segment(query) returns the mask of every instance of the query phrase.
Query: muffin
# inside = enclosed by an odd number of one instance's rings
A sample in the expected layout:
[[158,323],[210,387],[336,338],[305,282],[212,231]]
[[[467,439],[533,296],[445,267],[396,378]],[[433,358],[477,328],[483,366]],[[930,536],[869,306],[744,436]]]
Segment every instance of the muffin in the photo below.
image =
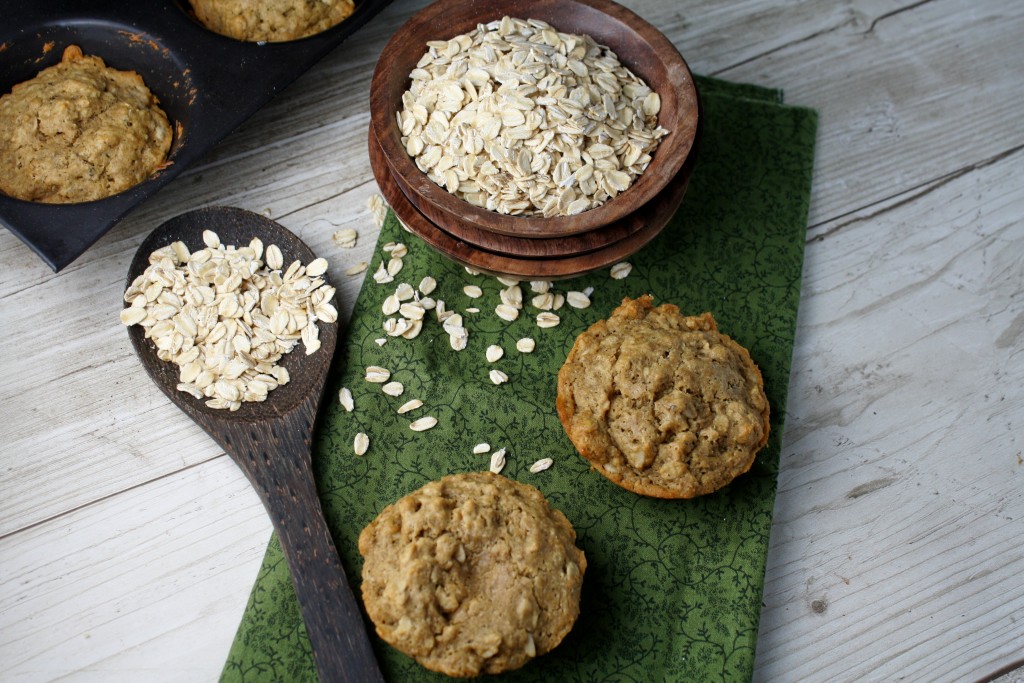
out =
[[619,486],[639,494],[661,498],[690,498],[717,491],[750,468],[758,451],[766,444],[769,432],[769,409],[760,372],[746,349],[719,331],[711,314],[684,317],[675,305],[664,304],[654,308],[651,295],[632,300],[626,297],[607,320],[599,321],[578,337],[558,375],[557,402],[558,415],[572,443],[597,471]]
[[579,596],[587,559],[575,545],[575,531],[562,513],[549,507],[540,490],[493,473],[483,472],[452,475],[428,484],[384,509],[361,533],[357,544],[363,557],[362,594],[366,610],[381,638],[425,667],[450,676],[467,677],[516,669],[557,646],[571,629],[579,613]]
[[322,32],[350,16],[354,10],[353,0],[190,0],[195,15],[202,24],[214,32],[242,41],[256,41],[279,42],[294,40]]
[[40,72],[32,79],[14,86],[11,92],[0,98],[0,191],[15,198],[46,203],[76,203],[103,198],[125,190],[144,180],[165,163],[172,139],[171,127],[157,100],[137,73],[112,69],[98,56],[84,56],[78,45],[65,48],[61,62]]

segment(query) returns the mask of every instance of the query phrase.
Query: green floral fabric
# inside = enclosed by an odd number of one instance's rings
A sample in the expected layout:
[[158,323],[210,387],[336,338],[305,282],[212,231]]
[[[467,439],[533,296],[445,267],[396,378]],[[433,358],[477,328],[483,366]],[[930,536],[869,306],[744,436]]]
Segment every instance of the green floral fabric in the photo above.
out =
[[[352,584],[358,593],[361,559],[356,549],[359,531],[386,505],[443,474],[488,469],[489,457],[471,453],[479,441],[508,451],[504,475],[536,485],[573,524],[588,561],[578,623],[563,643],[554,651],[501,678],[510,681],[737,681],[751,678],[798,302],[817,117],[813,110],[782,105],[780,92],[699,78],[705,127],[696,171],[679,213],[656,240],[631,258],[632,272],[623,280],[610,279],[608,269],[553,285],[559,293],[593,287],[589,309],[560,308],[557,328],[537,328],[525,282],[526,307],[518,319],[508,324],[493,313],[502,287],[494,277],[475,276],[436,253],[388,216],[378,243],[401,242],[409,246],[403,269],[392,284],[380,285],[367,276],[334,363],[314,445],[314,464],[324,506]],[[555,410],[556,374],[578,333],[611,312],[623,297],[645,294],[678,305],[685,314],[712,311],[722,330],[747,347],[762,370],[771,407],[772,437],[751,471],[717,493],[687,502],[643,498],[618,488],[592,470],[575,451],[560,424]],[[223,673],[223,681],[315,681],[315,669],[285,561],[276,538],[272,539]],[[382,303],[401,281],[416,285],[428,274],[439,282],[433,297],[462,313],[470,333],[467,349],[457,353],[432,315],[414,340],[394,338],[381,347],[373,341],[384,336]],[[373,636],[382,669],[390,682],[442,680]],[[394,399],[362,378],[368,365],[387,367],[406,390]],[[362,458],[353,455],[352,440],[359,431],[370,435],[370,449]],[[435,429],[411,432],[409,422],[426,414],[439,419]],[[356,408],[348,414],[335,398],[340,387],[350,387]],[[491,343],[503,347],[505,357],[490,365],[483,355]],[[524,336],[537,340],[534,353],[518,353],[514,343]],[[555,461],[550,470],[532,474],[529,465],[546,456]],[[492,367],[507,372],[509,383],[495,386],[487,376]],[[416,397],[424,407],[400,416],[395,408]],[[484,296],[471,301],[462,291],[470,283],[481,286]],[[378,247],[370,273],[384,255]]]

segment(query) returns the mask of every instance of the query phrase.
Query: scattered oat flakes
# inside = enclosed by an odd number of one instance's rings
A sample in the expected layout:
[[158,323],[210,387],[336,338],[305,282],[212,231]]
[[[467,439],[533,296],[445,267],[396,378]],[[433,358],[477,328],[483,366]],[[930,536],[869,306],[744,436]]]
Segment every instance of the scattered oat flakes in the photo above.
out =
[[516,346],[517,350],[522,353],[531,353],[535,348],[535,340],[527,337],[528,338],[522,338],[517,341]]
[[413,319],[409,321],[407,329],[402,332],[401,336],[406,339],[412,339],[419,335],[422,329],[423,321],[419,319]]
[[420,399],[413,399],[408,401],[398,408],[397,411],[398,414],[404,414],[420,407],[424,404]]
[[519,317],[519,310],[513,306],[506,304],[499,304],[495,310],[497,316],[509,322],[514,321]]
[[391,316],[398,312],[401,304],[397,296],[393,294],[384,299],[382,306],[382,312],[386,315]]
[[385,368],[378,366],[370,366],[366,368],[365,375],[365,380],[372,383],[384,383],[388,381],[391,375],[390,371]]
[[354,248],[356,246],[358,238],[358,232],[352,228],[345,228],[335,231],[332,235],[332,241],[340,247],[348,249]]
[[422,305],[417,302],[402,303],[399,309],[400,314],[409,319],[414,320],[422,320],[424,317],[426,312]]
[[356,263],[349,267],[344,271],[347,276],[353,276],[365,272],[368,267],[368,262],[361,261]]
[[489,378],[494,384],[499,385],[508,382],[508,375],[502,371],[496,369],[492,369],[489,373]]
[[388,339],[386,337],[384,338],[377,338],[374,340],[377,345],[382,347],[383,346],[387,343]]
[[542,310],[551,310],[554,304],[554,294],[550,292],[546,292],[535,296],[531,299],[531,305],[535,308]]
[[463,291],[465,295],[471,298],[477,298],[481,297],[483,293],[482,289],[478,286],[474,285],[467,285],[463,287]]
[[387,212],[387,205],[382,196],[375,193],[370,196],[367,201],[367,205],[371,212],[374,222],[375,228],[380,229],[383,225]]
[[556,314],[548,312],[542,312],[536,316],[536,323],[538,327],[545,328],[549,328],[557,326],[560,322],[560,317]]
[[364,455],[367,451],[369,446],[369,438],[367,434],[363,432],[358,432],[355,437],[353,444],[353,448],[355,455],[360,456]]
[[543,458],[537,461],[530,466],[529,471],[532,473],[538,473],[548,469],[552,466],[553,462],[552,458]]
[[488,362],[495,362],[502,358],[504,352],[501,346],[497,345],[489,345],[485,352],[485,356]]
[[386,263],[382,261],[373,275],[373,280],[379,284],[386,284],[394,281],[394,275],[388,273]]
[[425,296],[430,295],[436,288],[437,282],[432,276],[426,276],[421,281],[419,285],[419,291]]
[[457,351],[461,351],[465,349],[468,343],[468,331],[463,328],[457,333],[451,333],[449,336],[450,345],[453,350]]
[[392,337],[404,336],[409,330],[411,326],[410,321],[404,318],[390,318],[384,321],[384,329],[387,334]]
[[523,300],[523,294],[521,288],[516,284],[508,286],[504,289],[500,291],[500,297],[503,304],[519,309],[522,308]]
[[631,273],[632,265],[628,262],[620,262],[612,266],[610,273],[611,279],[624,279]]
[[490,452],[490,446],[487,442],[483,442],[474,446],[472,450],[473,454],[484,454]]
[[415,299],[416,293],[411,285],[407,283],[400,283],[396,288],[394,295],[401,302],[409,301]]
[[417,432],[429,430],[437,425],[437,419],[432,416],[428,416],[417,419],[410,424],[410,429]]
[[506,449],[502,448],[491,454],[489,470],[493,473],[497,474],[501,472],[506,463]]
[[402,243],[390,243],[383,249],[393,258],[402,259],[407,255],[408,249],[406,245]]
[[401,395],[404,391],[404,386],[401,382],[393,381],[383,385],[382,390],[386,395],[396,397]]
[[443,329],[450,334],[453,334],[463,329],[463,319],[460,314],[449,311],[442,323]]
[[572,308],[583,309],[589,307],[591,303],[588,295],[580,291],[571,291],[566,294],[566,301]]
[[351,390],[344,386],[339,392],[339,402],[347,412],[352,412],[354,409],[354,402]]

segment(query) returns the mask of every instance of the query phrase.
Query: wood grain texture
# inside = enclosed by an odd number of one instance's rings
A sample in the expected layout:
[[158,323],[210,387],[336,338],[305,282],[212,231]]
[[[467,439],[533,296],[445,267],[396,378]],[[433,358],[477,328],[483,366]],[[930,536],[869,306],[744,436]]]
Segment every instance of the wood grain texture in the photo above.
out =
[[[1024,628],[1019,577],[1024,554],[1014,537],[1024,519],[1021,417],[1024,413],[1024,366],[1021,362],[1024,277],[1024,229],[1019,222],[1024,152],[1017,153],[816,228],[809,239],[805,281],[790,390],[786,443],[783,450],[759,645],[758,678],[772,681],[792,675],[804,680],[884,680],[898,673],[916,680],[969,680],[1019,658]],[[820,642],[829,642],[828,658],[811,656]],[[827,257],[829,269],[816,265]]]
[[[836,3],[633,1],[625,4],[668,35],[695,72],[786,89],[787,101],[817,107],[821,117],[801,311],[757,659],[756,680],[982,680],[1021,663],[1024,559],[1021,555],[1024,320],[1021,209],[1024,205],[1022,98],[1024,7],[1012,0],[846,0]],[[244,477],[200,429],[173,407],[140,371],[116,317],[130,256],[151,228],[183,211],[216,202],[268,213],[329,259],[344,321],[362,278],[342,275],[350,262],[368,261],[376,234],[364,202],[376,190],[366,158],[370,74],[389,35],[425,2],[395,2],[177,180],[119,225],[59,276],[54,276],[11,235],[0,231],[0,325],[9,339],[0,386],[0,421],[7,429],[0,454],[0,651],[8,680],[216,680],[271,528]],[[330,239],[341,226],[361,232],[356,249],[340,249]]]

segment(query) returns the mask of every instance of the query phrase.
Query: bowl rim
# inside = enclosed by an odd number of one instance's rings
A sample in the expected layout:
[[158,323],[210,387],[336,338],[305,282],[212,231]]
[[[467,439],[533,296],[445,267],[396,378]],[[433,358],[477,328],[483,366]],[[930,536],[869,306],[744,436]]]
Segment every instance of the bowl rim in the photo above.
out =
[[[429,221],[441,230],[454,238],[481,249],[523,258],[555,258],[577,255],[608,246],[611,242],[621,240],[643,229],[642,221],[631,220],[640,213],[639,209],[621,219],[586,232],[548,237],[532,236],[528,238],[479,229],[471,223],[459,220],[456,216],[435,209],[429,205],[425,207],[416,205],[410,197],[412,193],[401,176],[394,173],[382,152],[382,159],[392,180],[402,192],[404,199]],[[380,149],[371,123],[370,134],[374,136],[370,143]]]
[[[557,237],[593,230],[625,216],[657,195],[675,176],[689,155],[697,129],[698,111],[696,87],[690,69],[679,51],[658,29],[628,9],[610,0],[535,0],[527,5],[515,0],[497,0],[487,3],[464,3],[457,0],[438,0],[415,14],[387,42],[375,67],[371,82],[371,117],[388,162],[412,190],[410,200],[419,207],[424,202],[480,229],[518,237]],[[441,39],[435,26],[449,26],[451,38],[481,23],[524,13],[530,16],[518,17],[543,19],[561,32],[587,32],[618,55],[621,62],[650,85],[654,71],[661,73],[665,84],[655,89],[662,98],[662,110],[676,113],[672,121],[658,121],[671,131],[663,138],[648,167],[627,190],[603,205],[575,215],[550,218],[508,215],[475,206],[441,188],[420,171],[403,147],[396,119],[397,105],[408,86],[408,71],[397,58],[403,51],[408,55],[422,56],[426,39]],[[627,37],[646,46],[654,61],[649,69],[637,68],[638,54],[620,49]],[[600,35],[567,26],[569,18],[581,23],[599,20],[607,33]]]
[[669,217],[659,221],[648,216],[641,229],[620,240],[616,240],[597,249],[557,257],[539,258],[504,253],[474,245],[449,233],[432,222],[417,209],[403,192],[387,163],[371,129],[368,135],[368,151],[371,169],[383,195],[406,230],[420,238],[436,251],[462,265],[488,274],[534,280],[553,280],[570,278],[605,268],[630,257],[651,242],[669,225],[683,203],[697,162],[699,139],[693,150],[673,181],[680,184],[664,188],[661,199],[668,193],[673,196],[666,205],[658,207],[658,199],[642,207],[641,211],[653,211]]

